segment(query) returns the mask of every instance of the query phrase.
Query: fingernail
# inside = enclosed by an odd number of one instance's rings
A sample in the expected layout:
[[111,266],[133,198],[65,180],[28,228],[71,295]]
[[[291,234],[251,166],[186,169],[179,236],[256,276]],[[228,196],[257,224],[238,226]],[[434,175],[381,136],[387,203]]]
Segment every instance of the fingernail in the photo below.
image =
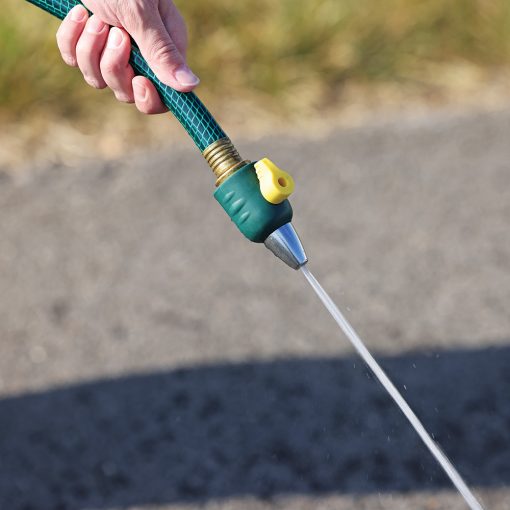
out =
[[71,12],[71,19],[76,22],[80,22],[84,20],[85,19],[87,15],[87,11],[86,10],[83,6],[79,5],[73,8]]
[[145,87],[136,81],[133,81],[133,89],[135,94],[139,100],[144,101],[146,100],[147,96],[147,91],[146,87]]
[[92,16],[89,20],[86,26],[86,28],[88,32],[93,34],[97,34],[101,33],[105,26],[105,23],[95,16]]
[[121,30],[113,26],[110,30],[107,43],[107,47],[112,49],[116,49],[120,47],[123,41],[123,34]]
[[186,86],[193,86],[197,85],[200,81],[198,77],[186,66],[183,65],[176,70],[174,74],[175,78],[181,85]]

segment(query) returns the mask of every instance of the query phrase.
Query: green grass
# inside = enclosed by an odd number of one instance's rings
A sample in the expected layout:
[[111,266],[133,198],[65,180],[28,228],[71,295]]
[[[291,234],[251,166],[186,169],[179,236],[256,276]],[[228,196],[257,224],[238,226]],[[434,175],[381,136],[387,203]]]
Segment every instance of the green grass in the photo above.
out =
[[[510,61],[510,2],[506,0],[215,0],[177,1],[190,27],[191,44],[188,60],[201,79],[208,99],[248,95],[263,104],[287,112],[304,107],[325,108],[341,100],[343,87],[351,84],[374,85],[391,82],[428,84],[434,82],[434,70],[459,62],[485,69],[507,66]],[[92,110],[104,116],[113,102],[107,93],[94,91],[83,84],[78,72],[63,65],[57,53],[54,36],[58,23],[47,14],[21,0],[3,0],[3,12],[0,21],[0,116],[18,121],[43,112],[74,118],[87,118]]]

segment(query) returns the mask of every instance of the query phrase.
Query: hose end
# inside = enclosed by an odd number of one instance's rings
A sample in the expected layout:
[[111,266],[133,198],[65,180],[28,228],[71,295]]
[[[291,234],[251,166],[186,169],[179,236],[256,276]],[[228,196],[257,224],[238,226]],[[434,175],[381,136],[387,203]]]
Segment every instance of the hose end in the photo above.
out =
[[203,151],[203,155],[216,177],[216,187],[220,186],[225,180],[242,167],[250,162],[246,160],[243,160],[229,138],[221,138],[209,146]]

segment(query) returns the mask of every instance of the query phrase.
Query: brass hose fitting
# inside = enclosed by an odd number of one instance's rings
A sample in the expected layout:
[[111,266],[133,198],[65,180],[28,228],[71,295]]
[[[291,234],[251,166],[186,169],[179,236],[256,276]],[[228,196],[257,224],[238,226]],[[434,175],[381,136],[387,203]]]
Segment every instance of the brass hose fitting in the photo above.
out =
[[227,178],[242,167],[250,162],[246,160],[243,160],[229,138],[222,138],[211,144],[203,151],[203,155],[213,172],[217,178],[216,183],[215,183],[218,188]]

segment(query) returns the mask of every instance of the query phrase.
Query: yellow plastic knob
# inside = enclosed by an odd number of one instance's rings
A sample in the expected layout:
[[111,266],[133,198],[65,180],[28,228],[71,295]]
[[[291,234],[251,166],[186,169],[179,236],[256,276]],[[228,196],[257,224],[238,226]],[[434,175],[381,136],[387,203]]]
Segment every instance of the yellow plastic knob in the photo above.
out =
[[265,158],[255,163],[256,174],[259,180],[261,193],[266,200],[273,204],[279,204],[289,197],[293,192],[295,187],[293,178],[286,172],[277,167],[274,163],[267,158]]

